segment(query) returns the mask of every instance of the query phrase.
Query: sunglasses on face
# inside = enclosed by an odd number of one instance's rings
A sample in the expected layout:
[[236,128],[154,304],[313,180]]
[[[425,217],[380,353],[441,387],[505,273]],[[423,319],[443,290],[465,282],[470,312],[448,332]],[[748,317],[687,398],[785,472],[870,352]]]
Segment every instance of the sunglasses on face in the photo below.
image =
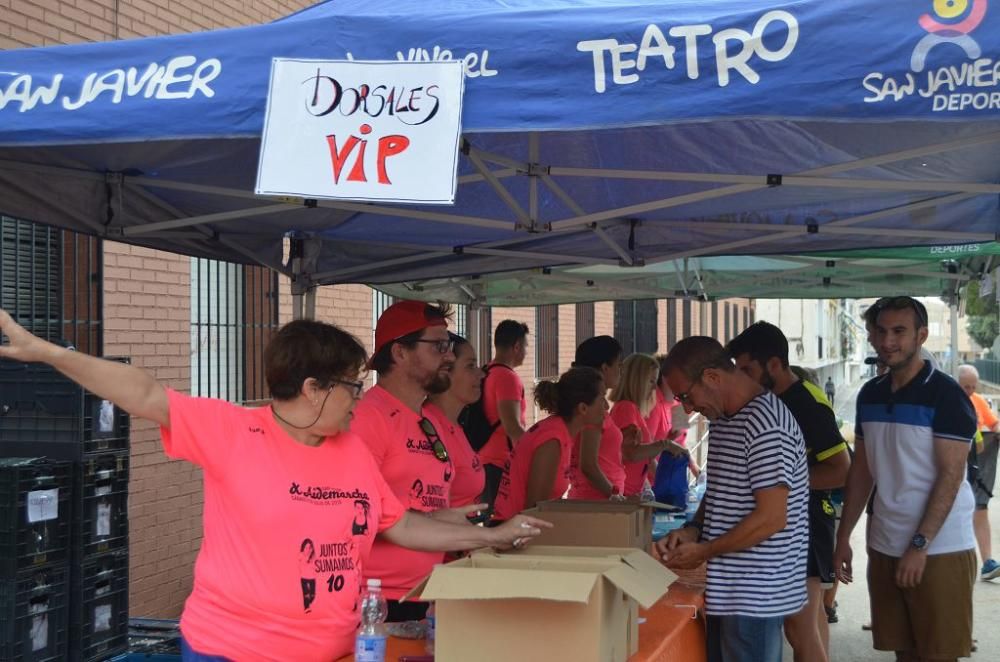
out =
[[419,422],[420,429],[425,435],[428,441],[432,443],[433,452],[436,459],[442,462],[447,462],[449,459],[448,451],[433,424],[428,418],[422,417]]
[[879,313],[884,309],[901,310],[908,308],[912,309],[915,313],[920,325],[926,327],[928,324],[928,316],[925,307],[919,302],[911,297],[905,296],[899,296],[895,297],[883,297],[877,300],[873,305]]
[[441,354],[446,354],[453,351],[454,341],[449,339],[439,340],[419,339],[415,342],[426,343],[431,345]]
[[353,381],[334,378],[331,380],[334,384],[338,384],[348,389],[354,399],[360,398],[364,385],[364,381]]

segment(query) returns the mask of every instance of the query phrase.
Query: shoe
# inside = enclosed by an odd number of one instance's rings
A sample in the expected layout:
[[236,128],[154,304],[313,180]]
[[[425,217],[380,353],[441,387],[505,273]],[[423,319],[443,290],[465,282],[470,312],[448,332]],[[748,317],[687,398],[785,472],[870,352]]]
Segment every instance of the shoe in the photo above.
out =
[[872,625],[870,621],[869,622],[862,624],[861,629],[867,631],[871,631],[872,629]]
[[982,568],[981,573],[981,579],[985,581],[1000,577],[1000,563],[991,558],[992,559],[987,559]]
[[837,613],[836,602],[833,607],[828,606],[824,605],[824,609],[826,613],[827,621],[830,624],[838,623],[839,619]]

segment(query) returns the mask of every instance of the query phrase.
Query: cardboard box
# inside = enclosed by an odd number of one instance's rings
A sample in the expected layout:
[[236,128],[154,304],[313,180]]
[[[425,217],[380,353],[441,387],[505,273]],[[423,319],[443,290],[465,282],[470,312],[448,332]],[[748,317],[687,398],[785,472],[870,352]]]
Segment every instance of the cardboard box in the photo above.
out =
[[436,626],[435,657],[443,662],[459,661],[494,662],[550,662],[560,660],[579,662],[625,662],[638,648],[638,604],[648,608],[664,595],[675,576],[646,553],[632,549],[612,549],[532,547],[521,553],[505,554],[484,551],[452,563],[436,566],[431,575],[406,596],[435,601]]
[[532,542],[542,545],[583,546],[621,548],[633,547],[648,552],[652,545],[653,514],[658,504],[602,501],[570,500],[551,500],[541,502],[524,513],[550,522],[555,526],[551,529],[546,529]]

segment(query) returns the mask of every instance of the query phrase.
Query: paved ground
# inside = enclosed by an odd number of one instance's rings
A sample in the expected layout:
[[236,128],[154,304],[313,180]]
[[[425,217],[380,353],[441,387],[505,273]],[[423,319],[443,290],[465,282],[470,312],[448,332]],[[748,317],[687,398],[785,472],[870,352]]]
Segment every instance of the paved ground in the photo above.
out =
[[[858,525],[852,537],[855,560],[855,584],[840,587],[837,598],[839,603],[839,623],[831,625],[831,662],[881,662],[895,660],[892,654],[879,652],[872,649],[870,632],[862,630],[861,625],[869,620],[869,606],[864,571],[866,560],[864,542],[865,525],[863,519]],[[978,641],[978,651],[970,659],[985,662],[1000,662],[1000,579],[989,582],[977,581],[974,596],[974,636]],[[854,400],[860,383],[845,389],[834,404],[839,416],[846,420],[854,420]],[[990,510],[993,538],[994,556],[1000,555],[1000,503],[994,502]],[[784,659],[789,662],[793,659],[791,651],[786,647]]]

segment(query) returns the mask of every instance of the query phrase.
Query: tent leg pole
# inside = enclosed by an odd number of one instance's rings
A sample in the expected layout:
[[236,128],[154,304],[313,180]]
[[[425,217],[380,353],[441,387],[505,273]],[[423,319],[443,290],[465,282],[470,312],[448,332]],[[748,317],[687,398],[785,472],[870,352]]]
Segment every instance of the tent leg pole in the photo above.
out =
[[292,293],[292,320],[298,320],[303,319],[303,295]]
[[953,302],[949,305],[950,311],[950,329],[951,335],[950,346],[951,350],[950,365],[950,375],[957,377],[957,372],[959,363],[958,350],[958,308],[957,303]]
[[316,291],[317,289],[315,285],[310,285],[306,291],[304,297],[304,313],[305,319],[314,320],[316,316]]

